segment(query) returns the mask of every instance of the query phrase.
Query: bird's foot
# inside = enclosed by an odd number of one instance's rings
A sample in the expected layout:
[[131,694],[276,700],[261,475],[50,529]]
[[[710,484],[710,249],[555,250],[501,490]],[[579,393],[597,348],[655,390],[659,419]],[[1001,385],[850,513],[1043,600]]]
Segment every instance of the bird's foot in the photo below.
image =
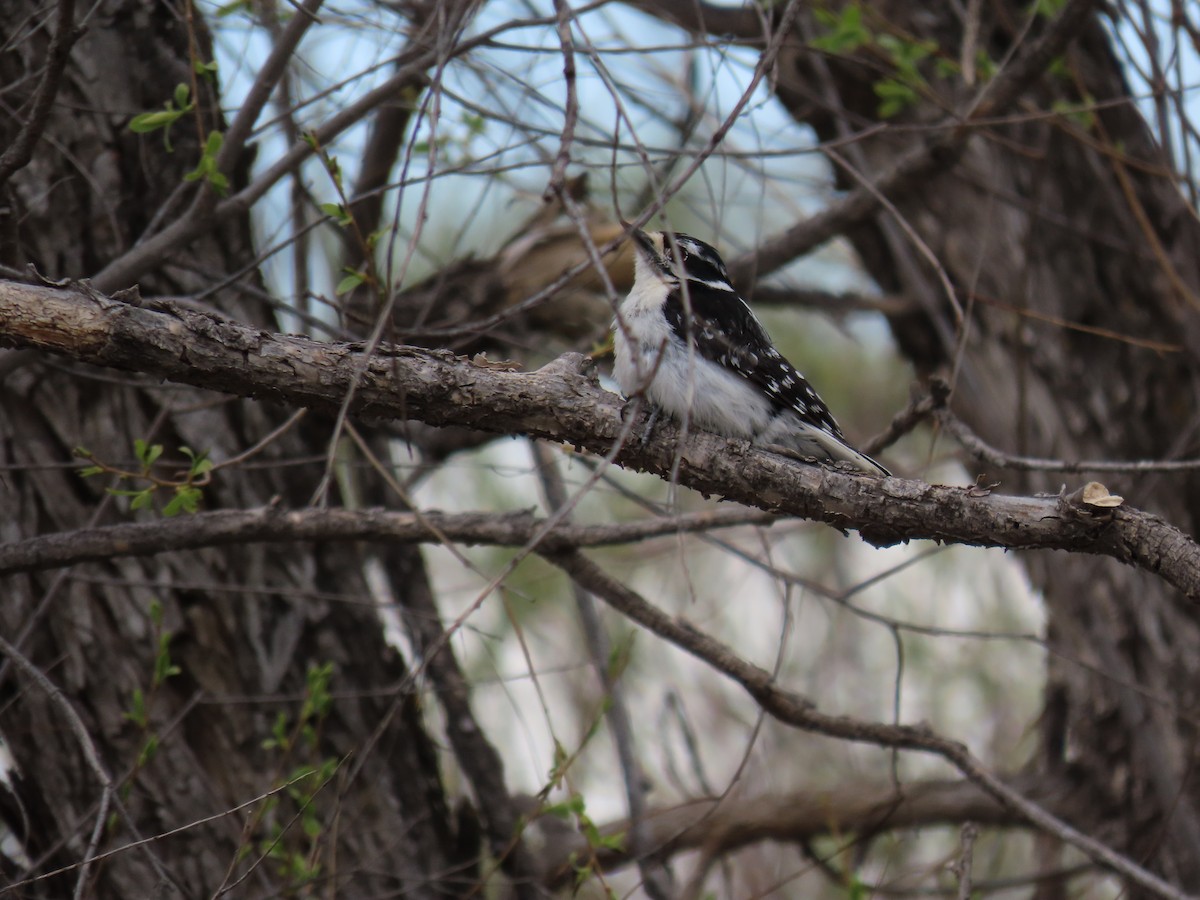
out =
[[[646,446],[650,442],[661,411],[657,405],[652,404],[643,396],[630,397],[625,405],[622,414],[623,419],[630,428],[632,434],[636,434],[641,446]],[[630,418],[644,409],[648,412],[645,424],[640,426]]]

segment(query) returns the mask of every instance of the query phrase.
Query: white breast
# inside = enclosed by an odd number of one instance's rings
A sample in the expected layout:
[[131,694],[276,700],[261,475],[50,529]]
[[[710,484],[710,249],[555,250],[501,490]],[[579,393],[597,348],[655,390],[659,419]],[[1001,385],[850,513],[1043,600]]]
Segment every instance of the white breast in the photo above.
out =
[[639,271],[634,287],[620,308],[614,336],[614,377],[626,397],[641,392],[653,404],[690,427],[752,440],[766,428],[771,418],[771,404],[761,392],[743,378],[689,350],[671,329],[661,311],[671,286],[654,273]]

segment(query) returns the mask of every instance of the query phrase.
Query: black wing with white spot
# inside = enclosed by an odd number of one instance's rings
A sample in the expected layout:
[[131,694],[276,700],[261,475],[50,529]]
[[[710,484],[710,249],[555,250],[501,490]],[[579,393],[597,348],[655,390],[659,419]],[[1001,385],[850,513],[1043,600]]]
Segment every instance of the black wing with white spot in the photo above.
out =
[[[840,428],[827,407],[806,380],[773,346],[764,328],[748,306],[725,281],[722,287],[714,287],[712,282],[688,279],[686,308],[682,288],[675,288],[668,298],[664,312],[673,331],[686,343],[689,337],[700,356],[735,372],[760,388],[779,410],[790,409],[804,420],[844,441]],[[685,325],[685,311],[689,306],[692,315]]]

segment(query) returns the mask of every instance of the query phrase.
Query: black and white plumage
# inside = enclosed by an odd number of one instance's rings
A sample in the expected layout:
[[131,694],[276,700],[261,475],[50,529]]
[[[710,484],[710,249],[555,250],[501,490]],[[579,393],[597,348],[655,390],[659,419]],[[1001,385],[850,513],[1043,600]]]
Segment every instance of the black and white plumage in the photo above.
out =
[[802,456],[844,462],[875,475],[890,475],[885,468],[848,444],[832,414],[804,377],[775,349],[761,323],[731,285],[722,259],[710,244],[677,232],[673,242],[665,233],[634,231],[636,262],[634,286],[618,310],[614,341],[616,381],[627,396],[641,393],[653,405],[697,428],[753,441],[758,444],[782,446]]

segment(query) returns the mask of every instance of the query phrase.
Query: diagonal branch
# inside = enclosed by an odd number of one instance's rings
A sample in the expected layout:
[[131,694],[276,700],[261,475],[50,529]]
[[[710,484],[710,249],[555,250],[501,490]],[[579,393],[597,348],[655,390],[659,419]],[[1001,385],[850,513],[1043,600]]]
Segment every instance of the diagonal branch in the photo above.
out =
[[1132,860],[1072,826],[1017,791],[985,767],[964,745],[935,733],[926,726],[892,725],[821,713],[809,699],[780,686],[771,673],[742,659],[732,649],[681,618],[672,618],[607,573],[577,550],[561,554],[542,554],[582,586],[626,616],[740,684],[768,715],[789,726],[835,738],[932,754],[944,758],[998,802],[1034,826],[1079,849],[1093,861],[1117,873],[1156,896],[1181,899],[1188,896]]
[[170,304],[151,309],[114,301],[86,288],[56,289],[0,281],[0,341],[19,347],[37,348],[91,363],[232,394],[329,411],[339,409],[352,384],[356,390],[350,412],[364,418],[414,419],[435,425],[457,425],[500,434],[525,434],[565,443],[611,458],[620,466],[666,476],[703,493],[856,531],[877,547],[918,539],[1013,549],[1061,549],[1103,555],[1158,575],[1194,600],[1200,600],[1200,548],[1187,535],[1156,517],[1134,509],[1093,507],[1069,497],[1016,497],[896,478],[878,479],[796,462],[742,442],[699,432],[682,437],[673,426],[660,426],[643,442],[621,442],[630,431],[622,419],[624,403],[584,372],[586,358],[570,354],[535,372],[511,372],[439,351],[408,347],[382,347],[368,360],[361,346],[270,333]]

